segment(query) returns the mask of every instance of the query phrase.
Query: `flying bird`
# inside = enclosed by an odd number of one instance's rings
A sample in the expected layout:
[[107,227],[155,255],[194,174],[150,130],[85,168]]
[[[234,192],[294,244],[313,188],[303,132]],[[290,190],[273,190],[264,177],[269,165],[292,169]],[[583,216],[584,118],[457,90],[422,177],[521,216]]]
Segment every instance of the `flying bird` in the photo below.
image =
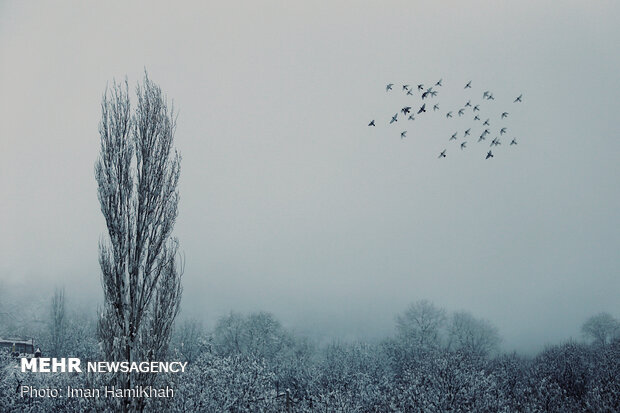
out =
[[479,110],[479,105],[475,105],[473,108],[474,113],[475,111],[479,111],[480,109]]
[[408,120],[414,120],[414,116],[412,113],[410,116],[409,114]]
[[451,111],[446,114],[446,118],[452,118],[452,111]]
[[507,129],[508,128],[504,127],[500,129],[500,135],[504,135],[502,134],[506,133]]
[[406,106],[401,109],[401,112],[406,115],[406,114],[410,112],[411,108],[412,107]]
[[398,113],[396,113],[392,118],[390,122],[391,125],[392,123],[397,121],[397,117]]
[[495,99],[492,93],[487,96],[487,100],[495,100]]
[[458,139],[457,138],[457,132],[456,132],[450,137],[449,141],[454,140]]
[[508,112],[504,112],[501,114],[501,118],[503,119],[507,117],[509,113]]
[[400,136],[401,138],[402,139],[406,137],[407,131],[402,131],[404,132],[401,132]]
[[471,100],[468,100],[466,104],[465,103],[465,107],[471,107]]
[[431,91],[430,93],[432,97],[435,97],[437,95],[437,91]]
[[422,99],[425,99],[429,94],[428,90],[427,92],[426,90],[421,96]]
[[426,112],[425,108],[425,104],[423,104],[418,111],[417,114],[419,114],[423,112]]
[[510,146],[514,145],[518,145],[517,144],[516,138],[513,138],[510,144]]
[[466,144],[467,142],[465,141],[463,142],[462,142],[460,146],[460,147],[462,151],[465,147],[466,149]]
[[392,90],[393,83],[391,83],[387,85],[386,88],[386,92],[390,90]]
[[487,98],[489,96],[490,92],[491,91],[485,91],[483,94],[483,99]]
[[491,143],[490,146],[496,146],[501,145],[501,143],[498,138],[494,138]]
[[471,84],[472,82],[471,80],[465,85],[464,89],[469,88],[471,88]]
[[402,86],[402,90],[407,90],[409,89],[409,85],[407,84]]
[[490,119],[487,119],[483,124],[483,126],[490,126],[490,122],[489,124]]
[[410,89],[408,90],[407,91],[407,95],[413,95],[412,90]]
[[513,103],[522,102],[522,94],[520,95],[515,99]]
[[442,86],[442,79],[440,79],[440,80],[436,82],[435,86]]
[[491,132],[487,129],[486,128],[483,132],[483,135],[486,135],[490,133]]
[[433,111],[435,111],[439,109],[439,105],[437,104],[436,103],[433,107]]
[[420,91],[424,89],[424,85],[422,84],[418,84],[417,87],[418,91]]
[[492,151],[488,151],[488,152],[485,159],[488,159],[493,157]]
[[477,114],[474,118],[474,120],[480,120],[479,116]]
[[483,134],[481,134],[478,140],[478,142],[480,142],[486,139],[485,136],[484,132]]
[[472,129],[467,129],[464,134],[464,137],[468,136],[470,134],[470,130]]
[[445,149],[440,153],[438,158],[446,157],[446,149]]
[[464,110],[466,109],[462,108],[458,111],[458,115],[461,116],[464,114]]
[[375,125],[375,121],[374,119],[367,125],[370,126],[377,126]]

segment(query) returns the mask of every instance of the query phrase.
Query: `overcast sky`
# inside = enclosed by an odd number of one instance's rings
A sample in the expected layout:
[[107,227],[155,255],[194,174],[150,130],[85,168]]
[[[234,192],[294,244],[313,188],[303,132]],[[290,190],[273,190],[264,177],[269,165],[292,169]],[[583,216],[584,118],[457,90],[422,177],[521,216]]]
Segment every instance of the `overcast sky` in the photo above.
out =
[[[181,197],[176,231],[186,258],[183,313],[203,317],[209,326],[227,311],[271,310],[289,327],[341,337],[376,337],[392,333],[396,314],[423,297],[449,310],[467,310],[498,325],[506,349],[537,350],[545,344],[579,336],[579,326],[590,315],[604,310],[620,317],[620,125],[620,25],[620,2],[612,1],[558,1],[246,2],[149,3],[137,2],[0,2],[0,281],[10,287],[41,285],[51,293],[53,285],[66,285],[68,297],[102,300],[96,247],[105,230],[97,199],[93,168],[98,153],[100,102],[107,83],[127,76],[133,88],[147,70],[180,110],[175,144],[182,154]],[[492,90],[496,100],[488,105],[490,118],[507,109],[509,133],[491,159],[485,161],[486,143],[476,144],[477,134],[462,152],[448,138],[455,131],[463,132],[465,121],[438,116],[386,124],[407,98],[401,91],[402,83],[429,85],[444,78],[435,102],[457,110],[468,99],[480,104],[483,90]],[[385,93],[386,83],[395,83],[394,93]],[[445,160],[436,157],[443,148],[449,149]],[[523,104],[511,103],[522,92]],[[507,147],[515,135],[519,145]],[[472,90],[462,89],[472,79]],[[377,128],[366,126],[374,118]],[[407,128],[407,139],[398,137]]]

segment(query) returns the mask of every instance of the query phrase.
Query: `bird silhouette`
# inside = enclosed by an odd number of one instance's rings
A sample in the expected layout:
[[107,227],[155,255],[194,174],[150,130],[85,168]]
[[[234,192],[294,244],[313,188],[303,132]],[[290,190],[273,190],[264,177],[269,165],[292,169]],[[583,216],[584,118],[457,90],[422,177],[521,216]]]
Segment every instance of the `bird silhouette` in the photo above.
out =
[[[386,92],[396,90],[400,84],[403,94],[410,96],[417,95],[422,99],[421,105],[417,111],[411,106],[404,106],[391,117],[389,124],[397,123],[399,112],[404,119],[406,116],[409,121],[415,120],[415,114],[419,115],[427,112],[426,105],[426,99],[434,97],[438,95],[438,90],[434,90],[443,86],[441,77],[435,84],[431,84],[426,89],[424,84],[401,84],[388,83],[386,86]],[[481,107],[485,105],[485,111],[487,104],[483,100],[496,100],[493,94],[490,90],[485,90],[482,95],[482,102],[469,93],[469,98],[463,106],[453,111],[443,112],[447,118],[453,118],[454,113],[458,114],[459,118],[466,114],[468,106],[473,112],[473,121],[481,121],[482,114]],[[505,134],[507,135],[507,127],[493,127],[493,131],[494,138],[490,133],[490,118],[487,118],[482,124],[484,129],[477,140],[478,142],[485,141],[488,135],[490,142],[490,150],[487,152],[485,160],[494,157],[492,150],[494,147],[502,145],[500,139]],[[461,150],[467,149],[468,141],[464,140],[469,136],[475,135],[478,131],[475,123],[468,128],[466,122],[463,121],[463,129],[459,128],[459,130],[450,136],[449,141],[457,141]],[[431,107],[433,112],[440,111],[439,99],[429,99],[429,112]],[[497,114],[499,112],[501,120],[515,116],[508,111],[497,112],[493,111]],[[512,146],[518,144],[516,136],[509,141],[510,138],[506,137],[505,143],[511,142],[507,145]],[[464,89],[473,89],[473,80],[469,80],[464,84]],[[401,140],[407,138],[408,131],[401,129],[400,136]],[[447,157],[447,149],[444,149],[439,153],[438,158],[443,158]],[[518,103],[522,102],[523,94],[514,98],[513,103]],[[373,119],[368,123],[368,127],[376,127],[376,119]],[[473,142],[476,142],[475,137],[468,138]],[[494,122],[500,123],[496,119],[494,114]],[[461,123],[461,119],[452,121]],[[385,125],[380,118],[379,123]],[[459,132],[463,131],[462,139]],[[478,104],[473,103],[473,101],[478,100]],[[478,93],[478,88],[473,92]],[[467,91],[462,94],[466,95]],[[445,105],[444,101],[441,106]],[[427,115],[433,118],[434,116]],[[400,125],[407,127],[407,125]]]

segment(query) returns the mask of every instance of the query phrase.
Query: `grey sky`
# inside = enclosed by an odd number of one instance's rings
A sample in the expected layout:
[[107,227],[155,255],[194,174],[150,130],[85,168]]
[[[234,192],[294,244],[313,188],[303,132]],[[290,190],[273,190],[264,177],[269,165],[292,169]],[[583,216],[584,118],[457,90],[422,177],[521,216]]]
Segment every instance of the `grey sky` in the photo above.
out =
[[[620,5],[617,1],[421,2],[220,2],[173,4],[128,3],[26,3],[12,1],[0,3],[0,277],[8,286],[65,284],[72,296],[101,297],[96,245],[104,230],[92,171],[97,152],[101,96],[107,83],[127,75],[133,88],[145,69],[180,108],[176,143],[183,156],[180,211],[176,231],[187,260],[183,306],[185,313],[204,316],[209,323],[227,311],[269,310],[290,326],[324,331],[345,337],[390,334],[394,316],[411,302],[424,297],[450,310],[466,309],[497,324],[508,348],[533,349],[577,334],[585,317],[604,310],[620,316],[619,230],[620,86]],[[398,139],[401,128],[384,125],[405,97],[384,93],[386,83],[429,83],[444,78],[445,98],[456,102],[469,95],[461,87],[471,78],[475,96],[488,88],[508,107],[510,128],[520,140],[517,148],[502,147],[494,159],[484,162],[480,150],[436,159],[453,130],[444,121],[408,124],[407,140]],[[524,104],[513,108],[512,99],[523,92]],[[365,126],[373,117],[383,124],[374,129]]]

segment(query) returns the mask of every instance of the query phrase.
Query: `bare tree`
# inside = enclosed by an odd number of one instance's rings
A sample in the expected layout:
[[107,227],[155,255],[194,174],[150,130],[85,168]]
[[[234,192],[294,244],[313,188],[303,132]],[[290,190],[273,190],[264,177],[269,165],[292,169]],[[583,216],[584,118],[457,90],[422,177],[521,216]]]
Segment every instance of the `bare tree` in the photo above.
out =
[[501,340],[497,328],[486,320],[473,317],[469,312],[457,312],[452,315],[450,324],[448,328],[448,348],[453,349],[466,351],[478,355],[485,356],[497,349]]
[[6,303],[6,288],[3,281],[0,279],[0,338],[6,333],[7,328],[10,323],[9,322],[13,317],[8,311],[9,306]]
[[64,288],[56,288],[51,301],[49,326],[50,332],[50,341],[51,347],[49,350],[52,356],[61,356],[65,348],[66,336],[66,328],[67,324],[65,302],[65,292]]
[[404,313],[397,316],[396,319],[398,337],[406,343],[421,348],[435,347],[439,346],[441,339],[440,335],[441,329],[445,323],[446,319],[445,310],[437,307],[427,300],[422,300],[412,304]]
[[[166,354],[174,321],[180,307],[182,263],[177,260],[178,240],[171,235],[177,215],[180,156],[173,147],[176,120],[173,108],[169,108],[161,89],[145,74],[143,82],[137,88],[137,106],[132,114],[127,80],[122,84],[115,83],[105,93],[102,100],[102,114],[99,130],[101,143],[100,154],[95,166],[95,177],[98,184],[98,196],[107,227],[108,239],[100,241],[99,256],[104,294],[104,306],[99,318],[98,333],[104,355],[111,361],[149,361],[163,358]],[[129,388],[139,384],[148,385],[154,375],[130,373],[116,378],[119,385]],[[121,403],[124,411],[140,410],[144,407],[139,399],[126,399]]]
[[175,338],[174,342],[176,351],[189,363],[193,363],[203,351],[207,351],[209,348],[209,344],[201,321],[194,318],[190,319],[187,319],[175,329]]
[[252,313],[246,316],[232,312],[228,315],[220,318],[213,333],[213,338],[215,349],[220,355],[242,354],[272,360],[286,349],[293,346],[294,341],[291,335],[271,313],[265,312]]
[[277,319],[271,313],[263,312],[249,314],[246,321],[245,334],[247,352],[261,358],[269,359],[273,359],[284,349],[293,344],[292,338]]
[[615,337],[620,336],[620,322],[608,313],[603,312],[589,318],[582,326],[582,334],[593,341],[593,343],[600,345],[605,345],[612,341]]
[[217,323],[214,332],[214,345],[217,352],[223,355],[239,354],[245,351],[245,318],[240,314],[231,311],[228,315],[220,318]]

